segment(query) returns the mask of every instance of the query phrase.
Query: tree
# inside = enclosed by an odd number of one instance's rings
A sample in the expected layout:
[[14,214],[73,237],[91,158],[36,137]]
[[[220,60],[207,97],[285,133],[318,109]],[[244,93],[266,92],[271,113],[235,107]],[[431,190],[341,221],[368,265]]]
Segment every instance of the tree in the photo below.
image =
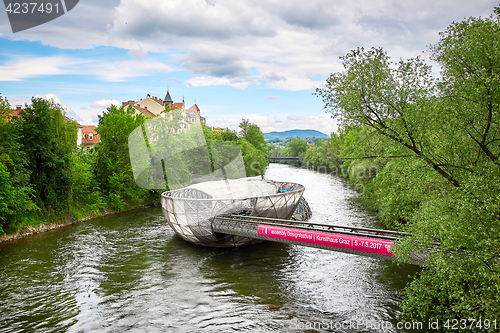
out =
[[326,88],[316,90],[316,94],[323,98],[326,110],[332,113],[334,118],[339,118],[344,126],[370,126],[383,135],[400,144],[420,158],[457,188],[460,184],[450,170],[431,154],[427,153],[431,138],[426,136],[435,108],[435,88],[434,81],[431,75],[431,67],[427,65],[418,57],[393,64],[388,56],[382,49],[373,48],[367,52],[361,47],[341,57],[345,71],[340,73],[333,73],[327,80]]
[[245,139],[240,139],[238,142],[238,146],[240,147],[242,154],[243,160],[245,165],[246,175],[248,177],[261,175],[262,176],[264,175],[266,167],[270,164],[269,163],[266,153],[258,149],[252,144]]
[[0,162],[0,235],[4,233],[3,227],[12,216],[15,212],[11,209],[13,208],[15,199],[14,194],[14,190],[10,181],[9,176],[5,166]]
[[[0,217],[0,229],[8,233],[14,233],[22,221],[29,212],[39,210],[39,207],[34,204],[32,200],[34,194],[32,186],[30,183],[30,172],[27,167],[29,159],[24,149],[22,150],[20,128],[21,122],[15,117],[11,116],[12,110],[8,101],[6,98],[0,97],[0,133],[2,133],[2,139],[0,142],[0,162],[5,168],[5,172],[3,172],[3,187],[4,191],[3,198],[6,210],[2,211],[9,214],[3,214],[3,221]],[[12,201],[8,198],[16,198]]]
[[78,218],[77,214],[88,214],[89,212],[98,211],[104,207],[104,200],[98,184],[94,170],[96,170],[96,159],[97,155],[94,150],[89,151],[77,150],[72,154],[71,163],[71,178],[72,182],[71,186],[72,194],[72,212],[74,217]]
[[27,166],[30,176],[30,182],[33,186],[35,203],[41,208],[48,212],[63,212],[68,210],[71,197],[71,186],[70,163],[71,154],[76,148],[77,125],[64,116],[64,110],[60,105],[42,98],[32,98],[31,105],[26,105],[25,109],[20,112],[20,118],[12,120],[14,125],[19,127],[19,131],[22,151],[27,155]]
[[128,144],[128,140],[130,133],[144,122],[144,115],[140,114],[134,114],[132,107],[125,110],[123,106],[119,108],[113,105],[99,117],[99,123],[97,130],[101,137],[101,141],[97,147],[96,167],[97,181],[101,190],[108,200],[108,204],[114,209],[122,210],[128,204],[136,204],[143,201],[148,193],[148,190],[141,188],[136,185],[130,162]]
[[500,146],[499,101],[500,65],[500,10],[495,7],[495,16],[483,19],[472,18],[450,25],[431,49],[433,59],[439,62],[442,72],[439,80],[433,80],[429,66],[417,58],[393,64],[382,49],[357,49],[342,57],[345,71],[330,75],[325,89],[318,89],[317,94],[324,99],[326,110],[342,120],[343,128],[372,128],[375,132],[392,141],[384,143],[386,150],[410,155],[407,160],[389,161],[375,178],[374,183],[383,197],[380,203],[393,219],[403,219],[408,223],[402,227],[412,234],[399,242],[395,249],[399,255],[407,255],[439,244],[438,250],[427,254],[426,265],[420,274],[405,290],[405,299],[402,303],[404,320],[442,320],[462,318],[487,319],[493,320],[500,311],[500,198],[500,172],[498,161]]
[[237,134],[233,131],[229,129],[226,128],[221,134],[221,139],[224,141],[229,141],[236,142],[238,138]]
[[257,149],[267,154],[267,145],[264,136],[259,127],[255,124],[250,123],[247,119],[243,119],[238,126],[242,129],[240,133],[241,137],[245,139],[253,145]]
[[239,124],[239,128],[241,129],[240,133],[239,133],[241,137],[246,137],[248,133],[249,128],[251,124],[249,120],[247,119],[242,119],[242,120]]
[[293,157],[302,156],[304,155],[307,149],[307,144],[304,140],[300,139],[296,139],[288,143],[286,147],[288,149],[289,155],[289,156]]
[[[406,298],[403,304],[404,313],[407,317],[456,318],[466,315],[473,318],[495,318],[500,309],[499,295],[500,291],[500,207],[499,197],[500,189],[500,172],[498,163],[500,134],[499,122],[500,100],[499,92],[500,74],[500,11],[498,7],[490,18],[471,18],[452,24],[441,35],[440,41],[431,48],[433,58],[442,66],[442,76],[438,84],[439,92],[439,117],[435,117],[435,136],[443,139],[435,148],[436,154],[444,157],[442,163],[447,164],[461,184],[460,188],[440,194],[442,187],[435,190],[433,203],[420,206],[413,216],[412,231],[417,242],[427,244],[426,239],[439,240],[442,251],[431,256],[429,269],[423,271],[419,279],[415,280],[406,291]],[[410,244],[404,242],[401,246],[409,251],[416,248]]]
[[492,161],[498,161],[500,153],[500,121],[499,117],[500,109],[500,45],[499,41],[500,29],[499,21],[500,7],[495,7],[495,16],[483,19],[472,17],[464,21],[452,24],[445,32],[441,33],[440,41],[431,47],[432,58],[440,64],[442,71],[442,77],[439,86],[446,110],[447,120],[455,125],[476,145],[486,157]]

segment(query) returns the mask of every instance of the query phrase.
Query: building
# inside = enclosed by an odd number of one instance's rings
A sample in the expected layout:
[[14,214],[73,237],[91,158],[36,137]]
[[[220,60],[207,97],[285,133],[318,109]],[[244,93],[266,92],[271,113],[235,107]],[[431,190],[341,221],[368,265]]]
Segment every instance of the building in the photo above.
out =
[[15,110],[14,110],[9,114],[16,117],[19,117],[20,112],[22,111],[22,107],[21,105],[17,105]]
[[154,118],[160,116],[166,117],[172,111],[180,112],[183,117],[184,122],[188,124],[197,123],[206,124],[206,119],[202,116],[199,108],[196,104],[186,109],[184,100],[181,102],[174,103],[168,89],[167,92],[163,100],[149,94],[143,99],[136,101],[131,100],[122,103],[123,107],[131,106],[136,112],[140,112],[146,115],[146,116]]
[[92,125],[83,125],[82,128],[82,133],[81,146],[83,150],[90,150],[94,149],[95,145],[99,143],[100,141],[100,136],[96,131],[96,126]]
[[[8,121],[10,121],[11,117],[19,117],[22,110],[22,106],[18,105],[15,109],[10,110],[8,109],[1,113],[1,116],[5,118]],[[0,96],[1,98],[1,94]]]
[[219,134],[223,132],[224,130],[223,128],[219,127],[213,127],[212,129],[214,132]]

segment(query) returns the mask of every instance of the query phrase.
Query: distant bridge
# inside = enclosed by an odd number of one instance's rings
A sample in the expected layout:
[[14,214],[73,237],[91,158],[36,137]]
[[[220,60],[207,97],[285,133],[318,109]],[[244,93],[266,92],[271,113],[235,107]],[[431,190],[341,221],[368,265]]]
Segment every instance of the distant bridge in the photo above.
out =
[[[231,215],[230,217],[216,216],[212,222],[212,230],[217,233],[233,235],[284,243],[294,244],[360,255],[389,260],[395,260],[392,250],[394,243],[399,239],[410,234],[395,231],[358,227],[318,224],[300,221],[278,219],[249,216]],[[425,254],[414,254],[408,262],[412,264],[421,265],[425,260]]]
[[271,162],[288,161],[299,161],[299,157],[269,157],[269,161]]

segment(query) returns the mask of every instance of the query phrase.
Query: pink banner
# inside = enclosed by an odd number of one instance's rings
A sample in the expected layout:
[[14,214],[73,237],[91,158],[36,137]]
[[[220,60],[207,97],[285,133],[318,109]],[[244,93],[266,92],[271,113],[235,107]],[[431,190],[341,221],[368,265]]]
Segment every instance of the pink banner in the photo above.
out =
[[258,235],[266,237],[297,241],[306,243],[322,245],[346,249],[392,256],[393,255],[392,251],[393,241],[372,238],[352,236],[347,235],[297,229],[264,225],[258,225]]

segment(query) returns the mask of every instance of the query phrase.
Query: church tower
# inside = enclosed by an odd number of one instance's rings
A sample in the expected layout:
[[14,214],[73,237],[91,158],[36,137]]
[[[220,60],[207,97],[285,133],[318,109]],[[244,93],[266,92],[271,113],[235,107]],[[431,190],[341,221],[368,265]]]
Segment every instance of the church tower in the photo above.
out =
[[166,108],[168,105],[171,109],[173,105],[173,101],[171,97],[168,89],[167,88],[167,92],[165,97],[163,101],[163,106]]

